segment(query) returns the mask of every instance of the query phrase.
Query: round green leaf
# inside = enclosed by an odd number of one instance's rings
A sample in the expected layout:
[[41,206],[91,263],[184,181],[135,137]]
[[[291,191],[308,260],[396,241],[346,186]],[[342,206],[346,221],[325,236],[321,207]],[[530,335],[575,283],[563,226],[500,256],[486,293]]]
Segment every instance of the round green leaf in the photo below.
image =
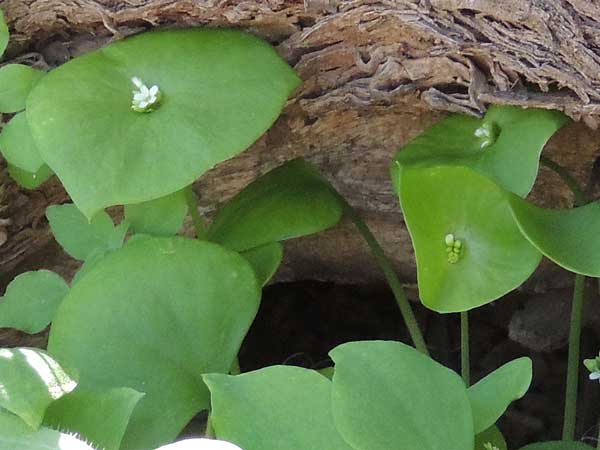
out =
[[241,256],[212,243],[182,238],[145,237],[125,245],[122,249],[108,254],[74,285],[59,309],[51,329],[48,347],[50,352],[81,372],[81,388],[90,389],[117,387],[129,387],[146,394],[135,409],[122,445],[122,450],[141,450],[155,447],[172,441],[195,414],[208,406],[208,392],[202,381],[201,374],[209,372],[227,372],[231,366],[241,343],[257,311],[260,292],[253,270]]
[[[216,164],[234,156],[247,148],[266,131],[278,116],[287,98],[299,83],[297,76],[267,43],[251,35],[231,30],[189,29],[151,32],[124,39],[92,53],[76,58],[48,74],[28,97],[27,116],[42,157],[58,176],[75,202],[88,218],[109,205],[139,203],[165,196],[187,186]],[[137,77],[149,86],[157,85],[163,98],[154,112],[142,113],[131,110],[133,77]]]
[[593,447],[587,445],[580,442],[556,441],[550,441],[546,442],[531,444],[521,448],[520,450],[589,450]]
[[58,274],[45,270],[22,273],[14,279],[8,286],[5,294],[0,301],[0,327],[12,327],[31,334],[40,332],[46,328],[52,320],[59,305],[70,289],[67,284]]
[[204,378],[211,392],[211,421],[218,437],[234,443],[247,450],[353,450],[350,446],[342,440],[334,425],[331,409],[331,382],[315,371],[291,366],[275,366],[236,376],[215,374],[205,375]]
[[233,250],[242,251],[265,244],[311,234],[333,226],[341,219],[343,207],[336,194],[329,185],[309,163],[301,159],[295,159],[275,169],[251,183],[219,210],[208,233],[208,238]]
[[283,257],[283,248],[282,244],[276,242],[242,252],[241,254],[250,264],[254,269],[260,285],[263,286],[267,284],[276,272],[280,265]]
[[490,444],[494,447],[499,450],[507,450],[507,445],[503,435],[500,431],[495,425],[476,435],[475,440],[475,450],[490,450],[485,448],[485,444]]
[[550,210],[540,208],[512,195],[508,195],[509,201],[514,218],[525,237],[541,252],[559,265],[573,272],[595,277],[600,277],[600,241],[597,235],[597,231],[600,227],[600,202],[593,203],[577,208],[561,210]]
[[181,441],[161,447],[156,450],[243,450],[235,445],[224,441],[209,439],[189,439]]
[[335,363],[332,398],[333,414],[337,428],[344,439],[356,450],[418,449],[423,450],[459,450],[472,449],[474,445],[473,419],[465,385],[456,373],[442,366],[413,348],[397,342],[375,341],[345,343],[329,353]]
[[8,164],[8,172],[12,179],[16,181],[21,186],[27,189],[34,189],[38,187],[52,176],[53,173],[48,166],[44,164],[37,172],[33,173],[25,171],[15,166]]
[[[450,312],[465,311],[495,300],[523,283],[537,267],[541,258],[539,251],[527,241],[515,223],[503,190],[485,177],[466,167],[440,166],[420,169],[405,169],[400,192],[404,218],[411,236],[416,256],[420,297],[424,305],[438,312]],[[446,237],[450,234],[462,244],[460,256],[454,264],[447,250]]]
[[132,228],[135,233],[142,233],[159,236],[168,236],[175,235],[181,228],[188,211],[188,207],[186,199],[186,194],[183,189],[167,196],[141,203],[125,206],[125,219],[130,223]]
[[41,424],[45,411],[49,404],[75,389],[77,384],[61,367],[55,360],[42,350],[30,348],[9,348],[0,349],[0,378],[1,382],[0,399],[0,407],[5,409],[17,415],[33,429],[37,429]]
[[[5,113],[12,113],[24,110],[27,98],[34,86],[41,80],[45,73],[27,66],[19,64],[10,64],[0,68],[0,112]],[[0,49],[2,44],[1,29],[0,31]]]
[[524,197],[531,189],[538,173],[540,154],[545,144],[554,133],[568,122],[568,117],[557,111],[538,109],[525,109],[509,106],[490,106],[484,118],[478,119],[468,116],[452,115],[434,125],[398,151],[392,166],[392,178],[399,187],[403,167],[417,166],[428,166],[440,164],[467,166],[490,178],[503,188]]
[[524,357],[512,361],[499,368],[468,389],[468,393],[473,413],[475,433],[482,433],[497,421],[512,401],[522,398],[529,388],[532,378],[532,361],[528,358]]
[[44,164],[36,145],[33,139],[24,113],[19,113],[12,118],[4,128],[0,136],[0,150],[8,163],[21,169],[27,172],[34,173],[38,172]]
[[118,450],[133,410],[136,405],[144,395],[130,388],[116,388],[99,391],[82,390],[78,388],[71,393],[64,396],[50,405],[47,410],[44,419],[44,424],[49,427],[69,431],[74,433],[104,450]]
[[4,12],[0,9],[0,56],[3,55],[8,45],[9,39],[9,30],[5,18]]

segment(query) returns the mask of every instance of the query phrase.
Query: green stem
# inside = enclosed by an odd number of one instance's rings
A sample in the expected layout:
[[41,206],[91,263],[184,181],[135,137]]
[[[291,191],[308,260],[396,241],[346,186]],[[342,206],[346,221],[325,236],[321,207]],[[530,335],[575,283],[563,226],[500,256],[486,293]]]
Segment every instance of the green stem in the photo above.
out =
[[468,388],[470,385],[470,356],[469,333],[469,321],[468,312],[460,312],[461,347],[461,372],[464,383]]
[[230,370],[230,374],[233,375],[237,375],[241,374],[241,371],[239,363],[239,357],[236,356]]
[[583,190],[580,186],[576,179],[569,173],[567,169],[548,158],[542,156],[540,159],[541,163],[555,172],[563,181],[570,189],[574,193],[576,206],[581,206],[587,204],[588,200]]
[[416,349],[425,354],[429,355],[427,347],[415,316],[399,279],[390,262],[379,243],[366,224],[358,214],[355,209],[350,206],[345,199],[338,194],[339,199],[344,205],[346,215],[351,219],[369,246],[376,261],[383,273],[391,289],[402,315],[412,340]]
[[202,217],[200,215],[198,211],[198,199],[191,184],[186,190],[186,199],[188,207],[196,233],[196,237],[201,240],[206,239],[207,230],[208,228]]
[[569,346],[565,402],[565,409],[563,427],[563,440],[568,441],[574,440],[575,434],[576,416],[577,396],[579,376],[580,354],[580,347],[582,316],[584,298],[585,276],[577,274],[575,278],[571,316],[569,340]]
[[208,438],[214,438],[216,437],[212,423],[211,416],[210,412],[207,419],[207,420],[205,432],[205,437]]

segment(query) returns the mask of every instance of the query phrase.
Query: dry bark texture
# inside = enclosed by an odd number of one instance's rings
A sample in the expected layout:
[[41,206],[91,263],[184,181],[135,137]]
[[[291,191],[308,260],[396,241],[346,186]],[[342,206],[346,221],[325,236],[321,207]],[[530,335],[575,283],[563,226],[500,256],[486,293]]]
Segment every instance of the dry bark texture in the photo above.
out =
[[[547,154],[573,170],[581,181],[587,179],[598,152],[599,133],[593,131],[600,106],[600,4],[597,0],[345,0],[267,0],[263,1],[183,0],[5,0],[0,2],[12,29],[9,57],[33,62],[40,67],[52,67],[114,39],[155,27],[223,26],[244,28],[271,41],[304,81],[273,128],[248,151],[210,172],[195,186],[202,197],[202,210],[209,218],[215,208],[258,175],[297,155],[314,161],[367,219],[407,282],[415,281],[414,262],[410,244],[389,179],[388,165],[395,150],[441,117],[443,110],[480,115],[488,102],[559,109],[587,124],[575,123],[564,130],[548,145]],[[43,213],[47,204],[66,201],[67,196],[55,179],[37,191],[26,192],[5,181],[3,221],[0,225],[0,279],[4,283],[19,271],[42,264],[68,276],[76,268],[52,242]],[[367,283],[381,280],[366,248],[351,225],[346,223],[321,235],[288,243],[286,262],[279,279],[322,279]],[[555,176],[544,170],[532,196],[542,205],[567,206],[572,197]],[[563,278],[547,268],[529,286],[542,291],[548,283],[563,284]]]

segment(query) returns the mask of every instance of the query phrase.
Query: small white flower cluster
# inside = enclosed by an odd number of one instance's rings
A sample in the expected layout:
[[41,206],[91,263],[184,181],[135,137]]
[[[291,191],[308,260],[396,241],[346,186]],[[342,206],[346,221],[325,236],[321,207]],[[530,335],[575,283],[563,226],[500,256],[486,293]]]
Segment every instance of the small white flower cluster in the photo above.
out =
[[589,370],[590,374],[589,375],[589,379],[593,381],[600,381],[600,355],[592,359],[585,359],[584,362],[585,367]]
[[488,442],[484,444],[484,449],[487,450],[499,450],[498,447],[494,446],[491,442]]
[[452,264],[457,263],[460,259],[462,251],[462,241],[455,239],[454,234],[447,234],[445,237],[446,250],[447,254],[448,262]]
[[137,77],[133,77],[131,80],[137,89],[133,91],[133,96],[131,106],[132,109],[137,112],[150,112],[155,108],[160,101],[161,93],[157,85],[154,85],[149,88],[143,83],[141,79]]
[[483,149],[493,144],[496,138],[494,131],[493,124],[485,123],[475,130],[474,135],[480,139],[480,148]]

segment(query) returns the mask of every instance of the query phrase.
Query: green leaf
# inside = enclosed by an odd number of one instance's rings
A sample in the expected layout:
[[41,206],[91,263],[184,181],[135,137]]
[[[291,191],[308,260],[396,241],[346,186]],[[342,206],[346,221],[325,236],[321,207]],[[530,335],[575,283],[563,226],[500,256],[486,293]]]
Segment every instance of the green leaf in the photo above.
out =
[[[411,236],[416,256],[420,298],[425,306],[439,312],[451,312],[464,311],[480,306],[496,299],[522,284],[536,268],[541,259],[541,254],[525,238],[515,223],[503,190],[485,177],[466,167],[439,166],[425,169],[405,169],[400,192],[404,218]],[[463,245],[457,262],[453,263],[447,251],[446,237],[450,234]]]
[[141,203],[125,206],[125,218],[131,225],[134,232],[160,236],[168,236],[175,235],[181,228],[188,212],[188,208],[185,191],[181,190],[167,196]]
[[559,265],[573,272],[595,277],[600,277],[600,241],[597,235],[597,231],[600,227],[600,202],[593,203],[577,208],[561,210],[553,210],[543,209],[529,203],[515,196],[508,195],[509,201],[514,218],[517,224],[524,235],[540,252]]
[[195,414],[209,405],[208,392],[201,379],[201,374],[209,372],[227,372],[231,366],[241,343],[257,311],[260,292],[252,267],[239,255],[208,242],[176,237],[172,238],[147,237],[127,244],[121,249],[107,255],[74,285],[59,309],[51,328],[48,347],[51,353],[80,371],[80,385],[86,389],[129,387],[146,394],[135,409],[122,445],[122,450],[147,449],[172,441]]
[[84,260],[91,256],[94,251],[99,250],[106,251],[121,247],[126,230],[126,225],[115,227],[113,221],[107,213],[102,211],[95,215],[90,222],[73,204],[52,205],[46,209],[46,215],[56,241],[75,259]]
[[468,393],[473,413],[475,433],[481,433],[493,425],[501,416],[512,401],[522,398],[529,388],[532,378],[532,361],[528,358],[524,357],[512,361],[499,368],[468,389]]
[[45,270],[41,270],[23,273],[16,277],[8,286],[5,293],[0,302],[0,327],[12,327],[31,334],[40,332],[46,328],[52,320],[59,305],[70,289],[67,284],[58,274]]
[[208,233],[208,238],[231,249],[239,251],[247,250],[264,244],[293,238],[318,232],[338,223],[343,213],[343,207],[337,195],[311,164],[301,159],[295,159],[275,169],[254,181],[219,210]]
[[[144,33],[114,43],[104,48],[74,59],[48,74],[28,97],[27,113],[30,126],[43,158],[59,177],[73,200],[88,218],[107,206],[121,204],[134,204],[162,197],[184,188],[218,163],[237,155],[258,139],[275,121],[289,96],[299,84],[297,76],[267,43],[249,34],[231,30],[187,29]],[[149,86],[158,85],[163,98],[154,112],[139,113],[132,110],[132,77],[138,77]]]
[[556,441],[550,441],[546,442],[531,444],[521,448],[521,450],[589,450],[593,447],[587,445],[580,442]]
[[329,352],[335,363],[332,398],[335,423],[342,437],[356,450],[418,449],[423,450],[459,450],[472,449],[474,445],[473,419],[465,385],[456,373],[442,366],[413,348],[397,342],[385,341],[367,341],[344,344]]
[[267,284],[276,272],[280,265],[283,257],[283,248],[282,244],[276,242],[242,252],[241,254],[250,264],[253,267],[260,285],[263,286]]
[[50,178],[53,174],[53,173],[48,166],[44,164],[36,173],[31,173],[9,164],[8,167],[8,172],[12,179],[16,181],[21,186],[27,189],[34,189],[38,187]]
[[181,441],[164,446],[163,446],[155,450],[242,450],[237,446],[227,442],[210,439],[189,439]]
[[24,113],[17,113],[5,126],[0,135],[0,150],[8,163],[30,173],[36,173],[44,166],[44,162],[41,157],[32,136]]
[[0,449],[6,450],[95,450],[93,447],[71,435],[44,427],[34,431],[30,428],[21,420],[17,417],[9,413],[0,410]]
[[0,8],[0,56],[3,55],[8,45],[9,39],[9,30],[5,18],[4,12]]
[[336,430],[331,412],[331,382],[315,371],[291,366],[274,366],[237,376],[215,374],[205,375],[204,378],[211,392],[211,420],[217,437],[236,443],[245,450],[353,450],[350,446],[344,442]]
[[507,445],[503,435],[500,431],[496,425],[491,427],[480,433],[475,436],[475,450],[489,450],[484,447],[485,444],[490,444],[498,450],[507,450]]
[[[19,64],[9,64],[0,68],[0,113],[12,113],[25,110],[26,100],[31,91],[44,76],[45,72],[31,68],[31,67]],[[2,39],[0,36],[0,45]]]
[[113,388],[101,391],[89,391],[78,389],[51,404],[47,410],[44,420],[44,424],[52,428],[71,431],[104,450],[118,450],[133,410],[144,394],[129,388]]
[[30,348],[17,348],[9,349],[0,349],[0,378],[2,385],[2,391],[0,397],[0,407],[5,409],[17,415],[33,429],[37,429],[41,425],[44,414],[49,404],[75,389],[77,384],[59,365],[55,360],[42,350]]
[[[440,164],[466,166],[490,178],[503,188],[524,197],[531,189],[538,173],[540,154],[545,144],[554,133],[568,122],[568,118],[560,112],[540,109],[525,109],[508,106],[491,106],[483,119],[459,115],[452,115],[438,123],[400,149],[392,166],[392,178],[399,187],[403,168],[412,166],[423,167]],[[489,131],[490,136],[480,135]]]

